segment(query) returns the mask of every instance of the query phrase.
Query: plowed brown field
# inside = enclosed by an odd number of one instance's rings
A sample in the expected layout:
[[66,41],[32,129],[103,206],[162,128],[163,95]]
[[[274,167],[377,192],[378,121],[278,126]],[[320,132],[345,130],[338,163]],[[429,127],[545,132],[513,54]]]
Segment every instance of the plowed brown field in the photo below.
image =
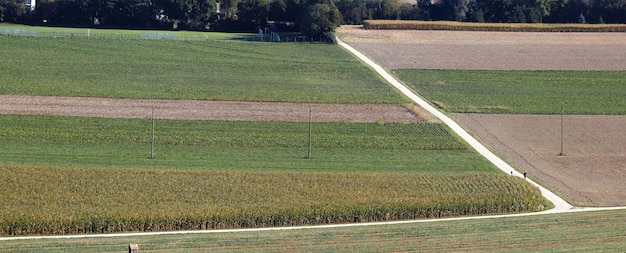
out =
[[559,33],[537,32],[488,32],[466,31],[429,31],[407,30],[365,30],[357,26],[343,26],[336,30],[340,39],[356,48],[378,63],[389,69],[409,68],[414,69],[480,69],[503,70],[626,70],[626,33]]
[[315,122],[399,122],[414,123],[424,119],[428,120],[428,114],[422,113],[421,109],[410,105],[388,104],[322,104],[230,101],[205,101],[171,100],[122,99],[79,97],[20,96],[10,95],[0,95],[0,114],[46,115],[121,118],[150,118],[154,110],[154,117],[161,119],[210,120],[251,121],[281,121],[304,122],[309,120],[309,109],[312,115],[311,120]]
[[[520,115],[454,114],[456,120],[490,148],[501,155],[515,166],[572,201],[573,205],[594,206],[626,205],[626,120],[626,116],[578,115],[565,115],[564,122],[563,155],[558,155],[561,151],[561,115]],[[512,70],[626,70],[626,33],[542,33],[496,32],[428,31],[382,30],[364,30],[354,26],[342,26],[337,32],[340,38],[388,69],[406,68],[417,69],[479,69]]]

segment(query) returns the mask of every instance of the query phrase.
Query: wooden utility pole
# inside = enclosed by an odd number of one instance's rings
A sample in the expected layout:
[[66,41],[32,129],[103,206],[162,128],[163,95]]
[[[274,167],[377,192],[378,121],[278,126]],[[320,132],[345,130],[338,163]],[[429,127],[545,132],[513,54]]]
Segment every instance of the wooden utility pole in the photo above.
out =
[[311,124],[312,126],[312,110],[310,106],[309,108],[309,126],[308,143],[308,153],[307,158],[311,158],[311,149],[312,143],[311,139],[312,131]]
[[561,106],[561,129],[560,134],[561,132],[560,145],[560,151],[559,156],[563,156],[564,155],[563,151],[564,137],[564,104],[562,101]]
[[154,106],[152,109],[152,120],[151,129],[151,154],[150,158],[153,159],[154,159],[155,147],[155,123],[154,110]]

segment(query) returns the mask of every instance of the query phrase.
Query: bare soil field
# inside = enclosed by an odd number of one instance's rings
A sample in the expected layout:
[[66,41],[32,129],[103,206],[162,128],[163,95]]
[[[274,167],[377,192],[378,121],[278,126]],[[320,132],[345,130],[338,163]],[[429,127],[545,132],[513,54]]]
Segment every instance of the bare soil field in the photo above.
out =
[[158,100],[122,99],[79,97],[18,96],[10,95],[0,95],[0,114],[50,115],[61,116],[74,116],[120,118],[150,118],[154,109],[154,117],[160,119],[255,121],[309,121],[309,109],[312,115],[311,120],[317,122],[401,122],[414,123],[420,121],[421,109],[411,105],[375,104],[321,104],[221,101]]
[[509,115],[487,114],[454,114],[453,117],[465,127],[469,128],[477,138],[528,175],[541,181],[578,205],[587,206],[626,206],[626,155],[626,115],[564,115],[563,154],[561,156],[561,115]]
[[[522,115],[454,114],[455,119],[490,148],[501,155],[513,165],[570,200],[574,205],[589,206],[605,206],[626,205],[626,132],[626,116],[578,115],[566,115],[564,133],[564,155],[560,156],[560,115]],[[417,69],[479,69],[502,70],[626,70],[626,33],[567,33],[428,31],[406,30],[364,30],[357,26],[341,26],[337,32],[338,36],[388,69],[404,68]]]
[[388,69],[412,68],[419,69],[478,69],[501,70],[626,70],[626,33],[559,33],[537,32],[499,32],[400,30],[366,30],[358,26],[342,26],[336,30],[339,38],[358,49],[372,59]]

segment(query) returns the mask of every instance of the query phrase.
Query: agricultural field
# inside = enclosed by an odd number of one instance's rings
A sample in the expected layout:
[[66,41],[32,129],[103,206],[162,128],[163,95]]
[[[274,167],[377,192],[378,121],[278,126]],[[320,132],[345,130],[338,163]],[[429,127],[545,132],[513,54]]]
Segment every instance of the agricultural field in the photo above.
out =
[[445,21],[428,21],[406,20],[365,20],[363,23],[363,29],[374,30],[438,30],[461,31],[489,31],[512,32],[622,32],[626,31],[626,25],[622,24],[560,24],[538,23],[489,23],[467,22]]
[[626,33],[618,32],[610,33],[594,32],[586,33],[508,32],[466,31],[422,30],[370,30],[362,29],[358,26],[342,26],[336,30],[340,39],[358,49],[386,68],[391,69],[453,69],[476,70],[588,70],[593,71],[626,70]]
[[407,101],[388,86],[368,68],[338,47],[321,44],[279,43],[261,43],[222,41],[143,40],[29,37],[23,36],[0,36],[0,53],[4,58],[0,63],[0,94],[16,95],[67,96],[123,98],[203,100],[338,103],[399,103]]
[[160,120],[155,122],[154,159],[149,159],[151,155],[151,119],[125,119],[8,115],[1,115],[1,157],[4,164],[13,164],[51,166],[145,168],[272,170],[365,172],[450,173],[496,172],[491,165],[471,151],[442,125],[435,123],[358,123],[320,122],[311,125],[311,159],[308,159],[309,125],[305,122],[202,121]]
[[431,102],[445,111],[459,113],[532,114],[561,114],[561,103],[563,103],[567,114],[584,115],[626,115],[626,71],[531,71],[459,70],[429,70],[397,69],[392,72],[419,94],[428,97]]
[[514,177],[500,174],[438,123],[363,123],[319,122],[314,124],[311,134],[314,147],[311,158],[307,158],[307,123],[297,122],[204,121],[159,120],[157,126],[156,157],[150,158],[150,120],[46,116],[2,115],[1,159],[8,165],[2,167],[3,197],[0,230],[6,235],[100,233],[131,231],[150,231],[278,226],[374,221],[543,210],[550,206],[535,188]]
[[214,170],[114,169],[1,166],[3,201],[0,216],[0,233],[4,236],[48,234],[84,234],[141,231],[160,231],[245,228],[343,223],[451,217],[466,215],[494,214],[542,210],[549,206],[538,190],[520,178],[498,173],[439,174],[407,173],[271,172],[223,171]]
[[[2,103],[1,163],[12,186],[7,185],[0,230],[6,235],[98,233],[192,229],[279,226],[353,222],[537,211],[551,207],[537,190],[515,177],[499,174],[495,168],[441,124],[430,120],[366,66],[335,45],[289,43],[272,44],[222,40],[150,40],[146,39],[14,36],[0,36],[2,54],[9,56],[0,65],[4,74],[0,76],[0,92],[6,102]],[[228,101],[248,102],[247,106],[258,106],[257,114],[242,118]],[[232,119],[187,117],[185,111],[223,111],[222,116],[232,113]],[[361,122],[345,116],[351,112],[378,113]],[[308,124],[302,103],[313,110],[314,124]],[[297,119],[280,120],[276,113],[305,115]],[[103,104],[104,114],[89,114],[95,104]],[[122,203],[137,202],[131,213]],[[347,108],[357,110],[333,113],[332,108]],[[380,180],[380,186],[373,187],[373,178]],[[211,103],[194,108],[198,101]],[[408,185],[400,184],[399,178],[406,178]],[[386,112],[400,117],[387,119]],[[269,102],[282,109],[273,111]],[[388,109],[375,111],[379,105]],[[26,213],[16,210],[39,210]],[[142,112],[132,115],[134,109]]]
[[559,251],[574,252],[622,252],[626,250],[623,227],[626,222],[626,210],[601,211],[484,219],[426,222],[403,224],[331,228],[324,227],[303,229],[274,231],[252,231],[232,233],[215,233],[96,238],[85,238],[3,241],[0,245],[0,251],[13,252],[121,252],[127,249],[130,243],[137,243],[141,252],[320,252],[440,252],[444,251],[465,252],[551,252]]
[[[413,89],[428,99],[436,106],[448,112],[479,139],[516,166],[576,205],[587,206],[626,206],[623,183],[626,179],[625,136],[622,129],[625,123],[626,91],[623,81],[626,72],[626,33],[576,33],[452,31],[385,30],[366,30],[355,27],[341,27],[338,32],[339,37],[389,69]],[[563,129],[563,145],[561,150],[561,129]],[[560,115],[562,111],[566,114],[562,123]]]

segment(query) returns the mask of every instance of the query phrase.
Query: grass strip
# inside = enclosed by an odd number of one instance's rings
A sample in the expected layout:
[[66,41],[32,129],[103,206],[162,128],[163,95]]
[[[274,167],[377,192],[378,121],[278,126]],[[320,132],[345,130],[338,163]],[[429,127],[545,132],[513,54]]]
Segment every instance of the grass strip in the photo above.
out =
[[59,37],[59,36],[93,38],[127,38],[164,39],[187,40],[237,40],[253,36],[257,34],[243,33],[207,32],[189,31],[146,30],[120,29],[79,28],[68,27],[36,26],[7,23],[0,23],[0,35],[26,35]]
[[576,252],[623,252],[626,248],[623,232],[623,228],[626,224],[626,210],[555,214],[520,217],[391,225],[324,229],[311,229],[233,233],[196,234],[98,238],[29,240],[4,241],[0,246],[0,251],[13,252],[120,252],[128,248],[128,243],[137,243],[141,251],[158,252],[342,252],[438,252],[446,251],[461,252],[551,252],[555,251]]
[[151,160],[151,119],[121,119],[12,115],[0,115],[0,164],[10,164],[91,167],[212,169],[324,171],[465,173],[470,172],[496,172],[494,167],[460,141],[441,124],[430,123],[414,124],[392,123],[313,123],[312,128],[312,157],[308,160],[308,122],[253,122],[157,120],[155,124],[155,157]]
[[473,151],[465,150],[414,150],[410,151],[394,150],[330,149],[312,148],[312,158],[307,158],[307,148],[256,148],[234,147],[162,146],[156,146],[154,159],[150,159],[151,149],[150,144],[140,145],[118,144],[84,144],[62,143],[22,142],[0,141],[0,160],[2,164],[45,166],[57,166],[107,168],[138,168],[216,170],[231,169],[257,171],[347,172],[406,173],[460,174],[477,172],[486,173],[498,173],[492,165]]
[[520,178],[499,174],[431,175],[427,174],[274,172],[177,170],[56,168],[48,167],[0,166],[0,177],[3,200],[0,204],[0,235],[104,233],[134,231],[157,231],[284,226],[426,218],[532,211],[543,210],[548,204],[537,189]]
[[565,103],[565,114],[616,115],[626,115],[626,71],[502,71],[480,70],[422,70],[400,69],[393,73],[418,93],[426,97],[441,109],[452,112],[499,113],[528,114],[561,114],[561,103]]
[[[309,124],[305,122],[268,122],[222,121],[170,120],[157,120],[155,124],[155,143],[161,145],[180,145],[234,147],[308,147]],[[76,117],[36,116],[20,115],[0,115],[0,139],[15,141],[62,142],[105,144],[132,144],[151,143],[151,119],[123,119]],[[342,123],[322,122],[311,125],[311,141],[319,148],[346,148],[375,149],[444,150],[467,149],[444,125],[437,123]]]
[[211,41],[141,40],[68,38],[46,38],[19,36],[0,36],[0,55],[4,56],[0,64],[0,94],[59,96],[109,97],[120,98],[256,101],[311,102],[330,103],[396,103],[407,101],[367,67],[336,45],[297,43],[258,43]]
[[443,30],[466,31],[493,31],[516,32],[626,32],[626,25],[622,24],[557,24],[535,23],[482,23],[466,22],[444,21],[424,21],[402,20],[367,20],[363,22],[363,28],[368,29],[405,30]]

